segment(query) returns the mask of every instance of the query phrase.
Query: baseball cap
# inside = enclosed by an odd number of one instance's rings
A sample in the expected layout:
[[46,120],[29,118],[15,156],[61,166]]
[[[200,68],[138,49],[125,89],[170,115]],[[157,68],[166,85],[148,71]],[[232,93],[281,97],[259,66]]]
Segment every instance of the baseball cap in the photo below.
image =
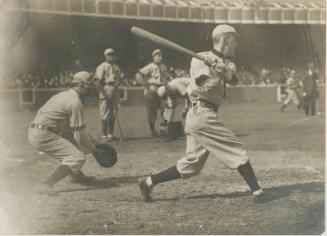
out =
[[152,55],[153,57],[158,54],[162,54],[162,51],[159,49],[155,49],[152,53]]
[[217,26],[216,26],[212,33],[212,37],[213,39],[217,37],[219,35],[225,33],[235,33],[236,35],[236,31],[235,28],[227,24],[222,24]]
[[85,71],[80,71],[82,72],[79,72],[73,75],[72,83],[78,83],[82,82],[86,83],[90,81],[91,79],[91,75],[90,73]]
[[104,52],[104,55],[113,54],[114,52],[115,51],[111,48],[107,48]]

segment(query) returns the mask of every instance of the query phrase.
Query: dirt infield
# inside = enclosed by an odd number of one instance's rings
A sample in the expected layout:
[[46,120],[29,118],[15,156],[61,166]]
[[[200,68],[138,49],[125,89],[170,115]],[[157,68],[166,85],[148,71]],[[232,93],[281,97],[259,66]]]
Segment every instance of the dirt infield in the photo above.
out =
[[[279,113],[279,104],[226,104],[220,111],[221,116],[247,146],[251,160],[262,186],[273,195],[273,201],[262,205],[254,204],[246,185],[236,171],[229,170],[211,155],[200,176],[187,180],[182,180],[160,185],[154,190],[153,197],[157,200],[151,204],[142,202],[136,182],[138,177],[173,165],[184,153],[185,139],[163,144],[157,139],[148,139],[149,133],[145,121],[145,108],[140,106],[126,107],[121,108],[120,116],[126,141],[113,143],[119,154],[119,162],[112,169],[105,169],[98,166],[91,156],[83,169],[86,174],[95,176],[97,180],[93,186],[83,186],[71,183],[68,178],[56,187],[59,196],[49,197],[41,196],[36,193],[40,182],[50,174],[58,165],[56,161],[47,157],[37,158],[37,153],[29,147],[26,137],[26,127],[34,115],[31,111],[0,114],[0,134],[2,158],[0,164],[0,233],[33,234],[321,234],[324,230],[324,115],[307,120],[300,120],[305,117],[292,106],[284,113]],[[97,109],[93,107],[87,111],[87,126],[93,135],[100,138],[100,126]]]

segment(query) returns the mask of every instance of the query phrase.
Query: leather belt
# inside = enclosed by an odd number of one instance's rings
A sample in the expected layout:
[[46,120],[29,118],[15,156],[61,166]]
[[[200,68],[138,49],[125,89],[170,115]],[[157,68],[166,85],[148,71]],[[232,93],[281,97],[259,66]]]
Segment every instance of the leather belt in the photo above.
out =
[[216,105],[209,102],[205,100],[197,100],[196,102],[192,102],[192,107],[200,107],[207,108],[211,109],[216,112],[218,111],[219,105]]
[[30,128],[40,129],[41,130],[50,131],[56,133],[55,129],[46,125],[39,123],[31,123],[30,126]]
[[109,81],[111,82],[104,82],[105,85],[114,86],[115,84],[115,82],[113,81]]

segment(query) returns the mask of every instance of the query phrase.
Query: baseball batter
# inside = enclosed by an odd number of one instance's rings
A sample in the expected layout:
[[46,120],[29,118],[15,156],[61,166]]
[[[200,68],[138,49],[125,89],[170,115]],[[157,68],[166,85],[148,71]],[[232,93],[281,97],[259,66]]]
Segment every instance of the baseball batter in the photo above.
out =
[[94,86],[90,73],[84,71],[74,74],[72,81],[73,88],[59,93],[50,98],[39,110],[36,116],[30,125],[28,132],[28,138],[29,142],[36,150],[41,151],[61,161],[61,164],[49,178],[43,182],[44,185],[41,190],[41,193],[49,193],[54,185],[67,176],[72,176],[74,180],[80,183],[88,182],[90,178],[86,177],[81,170],[82,167],[86,161],[85,155],[94,150],[94,139],[86,133],[84,118],[84,99],[91,94]]
[[114,127],[116,114],[118,107],[119,98],[118,89],[117,89],[121,81],[121,76],[120,69],[116,62],[114,50],[109,48],[104,51],[105,61],[98,66],[95,73],[96,77],[99,81],[98,85],[99,101],[99,108],[101,120],[102,132],[103,137],[104,141],[111,141],[115,139],[114,134]]
[[142,84],[145,88],[146,107],[148,118],[148,122],[151,132],[152,137],[157,137],[158,135],[155,129],[155,124],[157,117],[157,112],[161,107],[161,101],[158,95],[157,90],[161,87],[166,85],[169,78],[167,66],[162,63],[163,58],[161,49],[157,49],[152,52],[153,62],[140,69],[136,75],[137,81]]
[[281,108],[281,112],[283,112],[286,107],[293,102],[296,106],[299,111],[300,109],[300,102],[296,92],[296,90],[299,86],[299,84],[297,80],[296,82],[295,76],[295,72],[296,71],[292,70],[286,82],[287,86],[287,91],[286,89],[287,95],[287,97],[284,102]]
[[225,94],[225,83],[234,83],[236,79],[235,72],[236,72],[235,65],[225,57],[232,57],[237,46],[236,39],[236,32],[234,28],[228,25],[218,25],[212,33],[213,49],[210,51],[199,53],[207,58],[209,66],[202,61],[195,58],[192,59],[190,69],[191,81],[188,87],[188,94],[192,103],[192,107],[187,114],[185,131],[187,135],[186,152],[185,156],[178,161],[176,165],[161,172],[147,177],[143,177],[139,179],[139,186],[144,200],[148,202],[152,200],[150,193],[157,184],[178,179],[185,179],[196,175],[200,172],[210,153],[216,158],[220,160],[227,166],[232,169],[237,169],[248,185],[253,193],[255,202],[261,203],[268,200],[267,196],[259,186],[251,165],[245,148],[240,141],[218,116],[217,111]]

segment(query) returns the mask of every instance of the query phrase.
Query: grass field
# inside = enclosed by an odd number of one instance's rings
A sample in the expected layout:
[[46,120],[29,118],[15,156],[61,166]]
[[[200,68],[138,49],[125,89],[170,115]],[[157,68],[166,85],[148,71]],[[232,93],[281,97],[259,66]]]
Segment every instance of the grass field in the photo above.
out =
[[[47,177],[59,165],[55,160],[45,157],[35,160],[37,153],[29,147],[26,136],[27,126],[34,116],[34,112],[18,112],[4,113],[0,115],[2,151],[3,157],[0,163],[0,232],[4,234],[12,233],[37,234],[321,234],[324,230],[324,141],[325,125],[323,116],[301,121],[305,116],[293,107],[287,108],[285,113],[279,113],[279,104],[227,104],[218,112],[227,125],[231,127],[248,148],[252,164],[263,187],[273,195],[273,201],[260,205],[254,204],[246,185],[236,171],[231,171],[224,166],[214,156],[210,156],[201,174],[189,180],[166,183],[158,186],[153,193],[154,203],[143,203],[137,184],[137,177],[172,166],[184,154],[185,138],[175,142],[163,143],[156,139],[147,138],[149,133],[145,120],[145,110],[144,106],[121,107],[120,117],[126,141],[113,143],[119,154],[119,161],[112,169],[106,169],[99,167],[90,155],[83,169],[86,174],[95,176],[97,180],[93,186],[83,186],[71,183],[68,179],[58,184],[56,188],[59,196],[51,197],[37,195],[38,184]],[[100,126],[97,109],[93,107],[86,112],[87,127],[93,135],[100,139]],[[16,158],[22,158],[24,162],[15,162]]]

